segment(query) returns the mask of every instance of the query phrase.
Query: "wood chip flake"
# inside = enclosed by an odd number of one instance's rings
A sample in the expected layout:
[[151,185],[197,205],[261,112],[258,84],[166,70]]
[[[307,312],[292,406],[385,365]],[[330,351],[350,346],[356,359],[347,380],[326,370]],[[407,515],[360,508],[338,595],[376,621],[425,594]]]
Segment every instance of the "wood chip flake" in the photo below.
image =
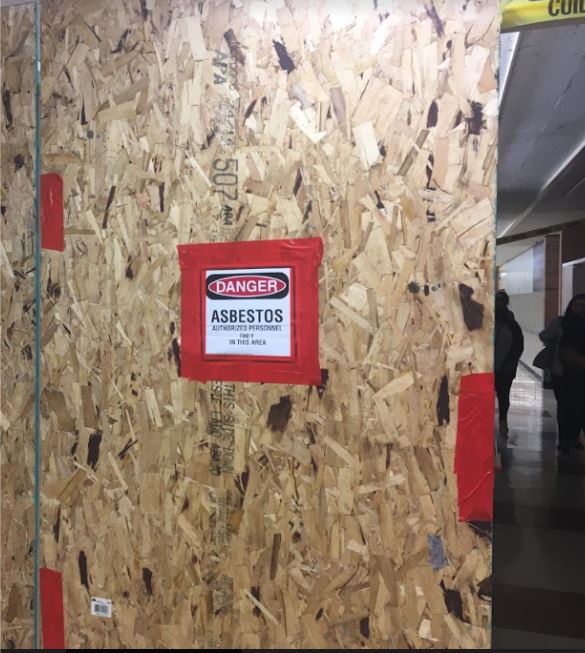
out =
[[394,379],[380,389],[374,396],[374,400],[387,399],[395,395],[402,393],[414,384],[415,379],[412,371],[410,371]]
[[303,110],[300,102],[296,102],[290,109],[290,115],[298,126],[303,132],[313,143],[317,143],[323,139],[326,136],[327,132],[318,132],[315,123],[316,118],[313,110],[311,109]]
[[248,590],[244,589],[242,594],[247,597],[269,620],[273,623],[278,626],[279,622],[266,607],[253,596]]
[[335,441],[329,436],[324,437],[324,443],[331,449],[341,458],[351,466],[355,466],[356,460],[344,447]]
[[353,132],[362,165],[364,170],[368,170],[380,160],[380,153],[372,121],[368,121],[353,128]]

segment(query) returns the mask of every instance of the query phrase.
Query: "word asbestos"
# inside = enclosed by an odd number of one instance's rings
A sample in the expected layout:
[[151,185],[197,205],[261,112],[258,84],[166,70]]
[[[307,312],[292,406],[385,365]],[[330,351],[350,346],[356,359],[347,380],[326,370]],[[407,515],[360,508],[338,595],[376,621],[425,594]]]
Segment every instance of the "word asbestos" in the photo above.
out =
[[[212,310],[211,323],[222,322],[220,323],[252,324],[259,322],[272,323],[270,322],[283,323],[283,309],[268,309],[264,310],[260,309],[252,309],[230,310],[224,309],[222,310]],[[254,326],[264,326],[266,325],[260,324]]]

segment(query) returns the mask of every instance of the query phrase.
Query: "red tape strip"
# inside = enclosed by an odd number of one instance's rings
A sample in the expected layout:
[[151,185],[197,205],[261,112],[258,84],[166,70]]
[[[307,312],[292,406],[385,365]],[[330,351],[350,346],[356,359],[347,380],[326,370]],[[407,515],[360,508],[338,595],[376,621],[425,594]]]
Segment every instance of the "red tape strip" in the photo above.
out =
[[41,242],[43,248],[58,251],[64,251],[64,218],[63,195],[63,180],[60,174],[55,173],[41,174]]
[[455,472],[457,476],[459,521],[479,520],[484,521],[493,521],[494,457],[494,375],[489,373],[466,375],[461,377],[458,410],[458,422],[455,455]]
[[43,648],[55,650],[56,649],[65,650],[64,612],[63,603],[62,577],[61,573],[55,570],[44,568],[40,568],[40,585],[41,605]]

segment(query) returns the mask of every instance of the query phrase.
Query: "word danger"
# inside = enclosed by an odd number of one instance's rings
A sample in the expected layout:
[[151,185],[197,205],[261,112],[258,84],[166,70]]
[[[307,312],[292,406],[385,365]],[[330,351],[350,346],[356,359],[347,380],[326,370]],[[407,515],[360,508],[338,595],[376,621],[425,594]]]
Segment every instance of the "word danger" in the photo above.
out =
[[256,297],[273,295],[287,289],[287,283],[281,279],[264,276],[237,276],[219,279],[209,283],[208,289],[218,295],[229,297]]
[[288,295],[289,287],[289,277],[283,272],[268,272],[266,273],[237,273],[227,274],[223,273],[211,274],[206,279],[206,294],[209,299],[222,300],[251,300],[256,299],[263,300],[284,298]]

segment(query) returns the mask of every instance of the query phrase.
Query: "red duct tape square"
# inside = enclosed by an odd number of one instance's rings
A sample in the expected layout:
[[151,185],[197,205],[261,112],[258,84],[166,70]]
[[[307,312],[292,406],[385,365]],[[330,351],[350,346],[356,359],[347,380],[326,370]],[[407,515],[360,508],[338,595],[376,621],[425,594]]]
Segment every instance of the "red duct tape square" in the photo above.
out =
[[319,358],[319,319],[318,272],[323,252],[322,240],[318,238],[179,245],[178,250],[182,276],[181,309],[181,376],[200,381],[240,381],[319,385],[321,381]]
[[56,173],[41,174],[41,242],[43,248],[59,251],[64,251],[64,218],[63,195],[63,181],[61,176]]
[[457,476],[459,520],[464,521],[478,520],[485,521],[493,521],[494,459],[494,377],[492,373],[466,375],[461,377],[458,410],[458,422],[455,455],[455,472]]
[[43,649],[65,649],[64,613],[63,602],[62,577],[60,572],[51,569],[40,568],[40,590],[43,644]]

